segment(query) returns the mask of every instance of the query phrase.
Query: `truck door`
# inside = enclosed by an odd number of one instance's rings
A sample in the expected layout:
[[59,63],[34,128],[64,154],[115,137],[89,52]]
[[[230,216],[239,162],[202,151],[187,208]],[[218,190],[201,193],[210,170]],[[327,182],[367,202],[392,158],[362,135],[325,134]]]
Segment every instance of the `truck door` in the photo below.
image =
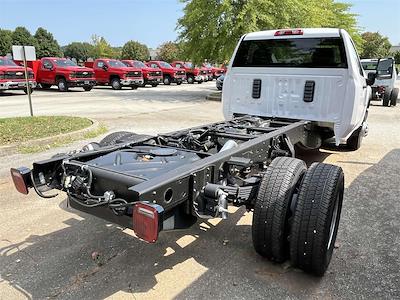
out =
[[107,83],[108,81],[108,73],[107,71],[108,67],[104,61],[103,60],[99,60],[94,64],[93,68],[95,73],[96,80],[101,83]]
[[40,67],[37,81],[41,83],[51,84],[55,84],[55,67],[51,61],[52,60],[47,59],[43,59]]

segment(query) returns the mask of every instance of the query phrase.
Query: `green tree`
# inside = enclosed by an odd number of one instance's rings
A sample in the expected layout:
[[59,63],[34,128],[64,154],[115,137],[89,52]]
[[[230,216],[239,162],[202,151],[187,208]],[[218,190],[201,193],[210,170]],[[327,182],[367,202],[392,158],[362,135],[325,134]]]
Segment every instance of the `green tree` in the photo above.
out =
[[113,54],[113,58],[117,59],[121,59],[122,57],[122,47],[118,46],[116,47],[112,47]]
[[158,59],[169,62],[179,59],[180,59],[180,50],[177,43],[176,43],[169,41],[170,42],[166,42],[159,46],[157,55]]
[[36,32],[34,36],[35,37],[37,46],[36,47],[36,56],[39,58],[53,56],[59,57],[63,54],[57,40],[55,40],[52,34],[43,28],[39,27]]
[[37,46],[36,41],[36,40],[31,34],[25,27],[16,27],[13,33],[12,34],[12,43],[13,45],[30,46]]
[[395,51],[397,52],[393,52],[392,55],[394,57],[396,64],[400,65],[400,51]]
[[282,28],[329,27],[339,27],[348,30],[358,44],[361,41],[355,15],[349,12],[350,5],[332,0],[238,0],[234,1],[228,0],[179,0],[185,4],[183,17],[178,20],[177,29],[179,33],[178,41],[183,42],[185,55],[197,63],[207,59],[221,62],[229,59],[239,38],[246,33],[255,31]]
[[90,44],[86,42],[72,42],[64,47],[63,52],[64,50],[64,55],[68,57],[77,59],[77,61],[85,61],[90,57],[93,52],[93,46]]
[[147,60],[149,59],[150,55],[150,54],[149,50],[147,46],[136,41],[131,40],[131,41],[126,42],[122,48],[122,59],[133,59],[142,61]]
[[363,58],[379,58],[383,57],[388,56],[390,52],[391,44],[388,38],[384,36],[377,32],[366,32],[362,34],[363,44],[363,49],[360,55]]
[[13,31],[0,29],[0,56],[4,56],[12,52],[12,32]]
[[93,35],[92,38],[92,47],[93,45],[91,56],[94,58],[113,58],[115,55],[113,49],[110,44],[106,41],[104,37],[96,36],[98,35]]

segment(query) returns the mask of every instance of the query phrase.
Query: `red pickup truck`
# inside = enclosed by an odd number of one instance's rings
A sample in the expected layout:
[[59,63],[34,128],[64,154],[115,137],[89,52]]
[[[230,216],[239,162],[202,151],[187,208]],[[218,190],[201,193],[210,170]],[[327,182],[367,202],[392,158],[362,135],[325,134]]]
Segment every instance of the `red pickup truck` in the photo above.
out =
[[202,74],[200,69],[194,66],[191,62],[175,61],[170,64],[175,68],[184,69],[186,73],[186,79],[189,84],[194,84],[192,83],[196,82],[200,84],[204,81],[204,75]]
[[[88,68],[79,66],[74,62],[69,59],[53,57],[45,57],[37,61],[32,61],[28,62],[28,66],[32,68],[36,76],[37,83],[41,85],[41,87],[46,89],[51,87],[53,85],[57,85],[59,91],[65,92],[69,90],[70,87],[82,87],[86,91],[90,91],[96,83],[94,76],[93,70]],[[20,60],[18,63],[22,63]]]
[[144,82],[141,69],[131,67],[127,67],[125,64],[118,60],[114,59],[103,58],[101,59],[97,59],[93,62],[86,62],[84,66],[88,66],[92,65],[95,73],[96,80],[98,85],[109,85],[115,90],[120,90],[124,86],[129,86],[133,89],[137,89],[138,87],[143,85],[143,81]]
[[[0,92],[6,90],[17,89],[24,90],[27,94],[27,89],[25,75],[25,69],[17,64],[12,60],[7,57],[0,57]],[[35,75],[32,69],[28,68],[29,85],[31,89],[36,87]]]
[[224,74],[225,73],[225,69],[217,67],[214,66],[209,63],[204,63],[203,66],[209,70],[209,74],[211,73],[212,78],[210,80],[215,79]]
[[182,84],[183,80],[185,80],[186,76],[185,70],[172,67],[170,64],[164,61],[149,61],[148,63],[147,61],[147,66],[154,68],[160,68],[163,74],[163,83],[166,85],[170,85],[171,83],[175,83],[178,85]]
[[135,60],[122,60],[122,61],[126,66],[141,69],[143,76],[144,81],[143,85],[144,87],[147,83],[153,87],[157,87],[159,83],[163,82],[163,78],[161,69],[157,68],[153,68],[149,67],[141,61]]

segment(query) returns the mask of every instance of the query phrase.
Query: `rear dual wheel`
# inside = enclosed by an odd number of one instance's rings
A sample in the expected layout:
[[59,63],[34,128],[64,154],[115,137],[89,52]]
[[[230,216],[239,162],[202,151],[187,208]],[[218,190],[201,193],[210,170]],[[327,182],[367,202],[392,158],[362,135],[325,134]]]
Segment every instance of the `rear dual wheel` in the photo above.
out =
[[314,163],[307,171],[303,161],[294,158],[278,157],[271,163],[262,179],[254,208],[252,233],[254,247],[259,254],[277,262],[282,262],[290,257],[292,265],[298,267],[306,272],[321,276],[325,273],[331,259],[338,228],[343,198],[344,184],[343,170],[339,167],[321,163]]

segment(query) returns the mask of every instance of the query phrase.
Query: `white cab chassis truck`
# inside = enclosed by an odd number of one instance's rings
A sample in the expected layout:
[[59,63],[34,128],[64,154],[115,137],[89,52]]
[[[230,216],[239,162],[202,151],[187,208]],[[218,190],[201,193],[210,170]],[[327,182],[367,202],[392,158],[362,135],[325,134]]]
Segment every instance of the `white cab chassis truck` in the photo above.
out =
[[301,30],[278,30],[247,34],[241,39],[233,56],[223,89],[224,109],[227,120],[153,136],[143,135],[125,131],[111,133],[98,143],[93,142],[78,150],[57,155],[42,161],[34,162],[32,168],[22,167],[11,169],[11,176],[18,191],[27,195],[32,188],[40,197],[51,198],[55,196],[54,190],[66,192],[70,207],[134,230],[138,238],[151,243],[164,238],[163,243],[175,243],[162,235],[162,231],[190,228],[198,219],[229,218],[228,206],[244,207],[253,214],[251,235],[255,251],[260,255],[279,263],[289,260],[293,266],[319,276],[324,274],[331,260],[339,224],[344,192],[344,171],[338,166],[315,162],[308,168],[303,160],[295,158],[294,146],[299,144],[311,148],[318,148],[323,139],[334,137],[337,143],[350,143],[354,149],[359,147],[360,138],[364,135],[368,94],[367,82],[351,39],[345,31],[337,29],[305,29]]
[[374,73],[376,78],[375,83],[371,86],[372,90],[372,94],[371,101],[378,101],[382,100],[383,106],[396,106],[399,93],[399,89],[395,87],[395,83],[398,78],[396,66],[394,58],[384,58],[380,59],[362,59],[361,63],[366,73]]
[[323,140],[334,137],[336,145],[347,144],[353,151],[360,147],[362,138],[367,132],[367,109],[371,91],[367,84],[373,82],[373,73],[370,81],[366,77],[352,39],[346,31],[341,29],[317,28],[311,29],[285,30],[271,30],[246,34],[240,40],[230,62],[229,71],[226,75],[224,82],[223,95],[223,104],[224,114],[227,119],[240,115],[254,115],[266,117],[295,119],[310,121],[310,130],[314,132],[304,146],[308,148],[318,148]]

